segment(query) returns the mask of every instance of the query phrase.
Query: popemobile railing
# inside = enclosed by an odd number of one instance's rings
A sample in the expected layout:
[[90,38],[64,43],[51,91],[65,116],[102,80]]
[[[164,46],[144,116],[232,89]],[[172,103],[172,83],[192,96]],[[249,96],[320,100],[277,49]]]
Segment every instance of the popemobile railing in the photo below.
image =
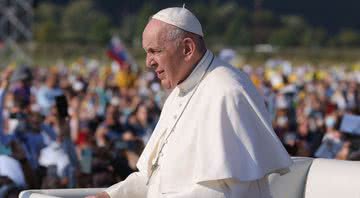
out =
[[[273,198],[344,198],[360,198],[360,161],[349,161],[329,159],[310,158],[302,157],[293,157],[292,159],[294,163],[290,166],[290,170],[286,175],[272,174],[269,175],[269,187]],[[102,188],[79,188],[77,189],[60,189],[38,190],[27,190],[20,193],[19,198],[83,198],[89,195],[94,195],[105,190]]]

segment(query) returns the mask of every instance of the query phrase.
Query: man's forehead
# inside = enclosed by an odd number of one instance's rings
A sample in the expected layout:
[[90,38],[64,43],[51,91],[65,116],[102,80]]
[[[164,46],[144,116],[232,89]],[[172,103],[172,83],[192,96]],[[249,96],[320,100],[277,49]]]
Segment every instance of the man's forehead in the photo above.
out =
[[155,45],[159,45],[160,43],[163,39],[161,39],[163,36],[165,32],[165,27],[164,23],[155,19],[151,19],[145,28],[143,34],[142,42],[143,46],[144,49],[148,48],[151,44],[151,46]]
[[148,33],[157,34],[155,35],[162,33],[166,28],[167,24],[161,21],[155,19],[151,19],[146,26],[144,30],[143,34],[150,34]]

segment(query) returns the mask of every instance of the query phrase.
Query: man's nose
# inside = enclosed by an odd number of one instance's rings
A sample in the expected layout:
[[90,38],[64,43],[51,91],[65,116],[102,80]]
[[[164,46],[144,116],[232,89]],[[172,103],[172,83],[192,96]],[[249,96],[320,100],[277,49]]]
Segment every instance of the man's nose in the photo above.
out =
[[156,63],[152,57],[153,56],[147,55],[146,58],[146,65],[147,67],[152,69],[156,67]]
[[150,65],[151,59],[149,54],[146,54],[146,65],[149,69],[150,67]]

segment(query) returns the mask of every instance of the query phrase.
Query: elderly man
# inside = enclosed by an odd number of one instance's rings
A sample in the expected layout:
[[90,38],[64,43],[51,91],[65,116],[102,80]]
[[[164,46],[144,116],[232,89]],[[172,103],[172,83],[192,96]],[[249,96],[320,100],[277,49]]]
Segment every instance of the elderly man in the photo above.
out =
[[271,128],[271,122],[263,100],[246,74],[219,60],[205,47],[202,28],[197,18],[188,10],[184,8],[166,8],[152,16],[143,33],[143,47],[146,52],[146,63],[148,67],[154,69],[163,86],[172,90],[165,103],[158,123],[150,139],[137,164],[139,171],[132,174],[125,180],[110,187],[96,197],[102,197],[157,198],[161,197],[182,198],[239,198],[243,197],[260,198],[271,197],[267,177],[271,173],[285,173],[291,164],[290,158]]

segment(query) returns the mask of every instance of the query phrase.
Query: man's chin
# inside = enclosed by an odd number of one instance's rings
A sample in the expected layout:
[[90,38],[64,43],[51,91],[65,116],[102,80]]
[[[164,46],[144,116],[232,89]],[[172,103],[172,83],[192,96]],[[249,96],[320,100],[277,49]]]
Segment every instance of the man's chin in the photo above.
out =
[[171,83],[167,80],[161,80],[161,84],[164,89],[172,89]]

